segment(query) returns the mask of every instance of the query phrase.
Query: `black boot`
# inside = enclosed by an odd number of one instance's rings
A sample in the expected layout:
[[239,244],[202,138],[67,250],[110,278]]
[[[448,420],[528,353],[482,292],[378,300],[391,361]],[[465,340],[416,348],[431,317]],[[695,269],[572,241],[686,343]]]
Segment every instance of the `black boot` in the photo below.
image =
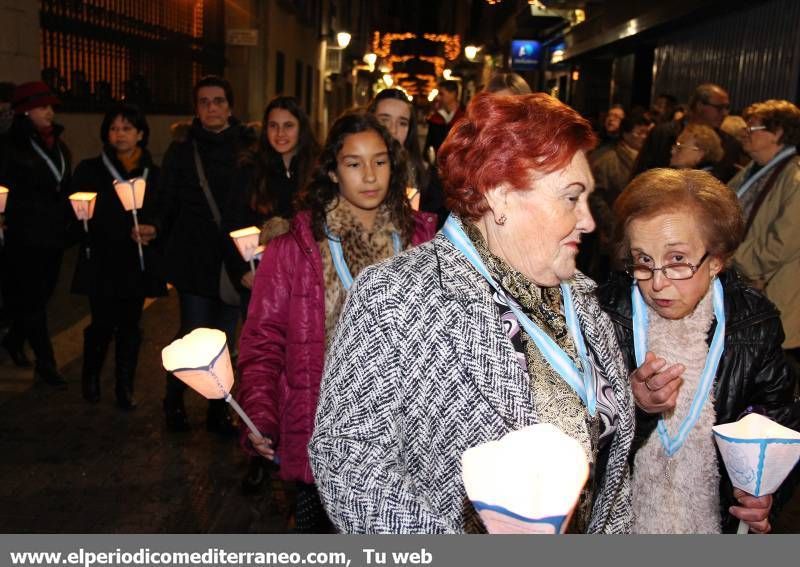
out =
[[105,333],[99,333],[91,324],[84,329],[84,350],[82,372],[82,394],[85,400],[91,403],[97,403],[100,399],[100,380],[103,366],[111,336]]
[[23,343],[17,344],[20,341],[14,339],[10,331],[3,340],[2,345],[9,355],[15,365],[19,367],[29,368],[33,365],[28,358],[24,350]]
[[34,371],[34,380],[61,389],[68,387],[66,381],[55,366],[50,364],[41,364],[37,361]]
[[171,373],[167,373],[166,385],[166,396],[163,401],[163,408],[165,416],[165,421],[167,429],[174,432],[184,432],[190,430],[190,425],[188,421],[183,399],[183,395],[185,388],[185,384],[175,377]]
[[234,436],[238,434],[238,430],[233,421],[228,411],[227,402],[220,399],[209,400],[206,425],[207,431],[215,433],[224,436]]
[[139,350],[141,342],[141,331],[136,327],[135,329],[120,329],[117,334],[115,347],[116,405],[122,410],[134,410],[137,404],[133,398],[133,385],[138,362]]
[[46,319],[43,315],[37,317],[33,317],[27,323],[27,337],[35,356],[34,379],[41,381],[51,386],[62,388],[67,386],[66,380],[59,374],[52,345],[47,328]]

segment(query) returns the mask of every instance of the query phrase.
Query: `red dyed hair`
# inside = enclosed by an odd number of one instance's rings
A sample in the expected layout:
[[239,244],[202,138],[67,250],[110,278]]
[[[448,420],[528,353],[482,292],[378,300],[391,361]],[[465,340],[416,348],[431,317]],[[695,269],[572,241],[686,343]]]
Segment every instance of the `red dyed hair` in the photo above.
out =
[[578,151],[591,149],[598,143],[589,122],[568,106],[544,93],[509,96],[499,96],[481,92],[472,99],[463,118],[456,122],[438,153],[439,174],[442,180],[448,208],[462,218],[478,220],[489,208],[484,196],[486,190],[506,184],[516,189],[530,188],[532,172],[549,173],[566,167]]

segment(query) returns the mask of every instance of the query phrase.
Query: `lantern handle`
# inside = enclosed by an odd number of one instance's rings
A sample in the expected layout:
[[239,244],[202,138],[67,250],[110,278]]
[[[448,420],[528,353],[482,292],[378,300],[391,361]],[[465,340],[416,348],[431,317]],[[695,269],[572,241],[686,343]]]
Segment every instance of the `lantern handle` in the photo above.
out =
[[229,403],[234,410],[242,419],[253,434],[259,439],[263,439],[263,435],[259,431],[244,411],[230,394],[226,392],[226,395],[224,399],[227,403]]

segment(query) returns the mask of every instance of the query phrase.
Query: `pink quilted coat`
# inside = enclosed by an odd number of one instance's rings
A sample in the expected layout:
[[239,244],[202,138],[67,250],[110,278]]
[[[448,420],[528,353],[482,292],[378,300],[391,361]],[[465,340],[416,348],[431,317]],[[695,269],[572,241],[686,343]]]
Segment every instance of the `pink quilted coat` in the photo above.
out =
[[[308,457],[307,446],[313,432],[315,415],[324,364],[325,344],[324,320],[325,316],[323,269],[321,255],[311,229],[309,212],[297,213],[288,233],[277,237],[268,244],[257,272],[247,318],[241,334],[238,364],[240,375],[238,401],[260,431],[273,439],[280,462],[280,477],[286,480],[314,483]],[[431,239],[435,233],[436,216],[428,213],[415,213],[415,229],[411,244],[415,246]],[[240,443],[248,453],[255,454],[244,427]]]

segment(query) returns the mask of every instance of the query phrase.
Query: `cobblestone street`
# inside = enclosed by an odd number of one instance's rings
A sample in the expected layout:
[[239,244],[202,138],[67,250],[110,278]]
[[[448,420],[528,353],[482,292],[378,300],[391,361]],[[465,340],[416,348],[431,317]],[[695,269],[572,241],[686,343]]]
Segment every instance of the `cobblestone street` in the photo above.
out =
[[289,511],[281,481],[266,483],[255,496],[244,496],[240,483],[247,469],[247,460],[233,438],[221,438],[205,431],[206,402],[190,391],[185,398],[193,431],[173,434],[165,429],[161,405],[164,389],[164,373],[160,364],[160,349],[171,341],[179,324],[175,291],[149,305],[143,316],[144,337],[136,383],[137,410],[127,414],[114,406],[113,379],[113,349],[106,362],[101,403],[90,406],[81,398],[80,385],[82,332],[88,310],[84,298],[66,294],[75,254],[71,251],[64,260],[59,291],[50,308],[56,354],[69,387],[64,391],[33,383],[31,369],[16,369],[3,351],[0,359],[0,532],[77,533],[226,533],[283,532]]

